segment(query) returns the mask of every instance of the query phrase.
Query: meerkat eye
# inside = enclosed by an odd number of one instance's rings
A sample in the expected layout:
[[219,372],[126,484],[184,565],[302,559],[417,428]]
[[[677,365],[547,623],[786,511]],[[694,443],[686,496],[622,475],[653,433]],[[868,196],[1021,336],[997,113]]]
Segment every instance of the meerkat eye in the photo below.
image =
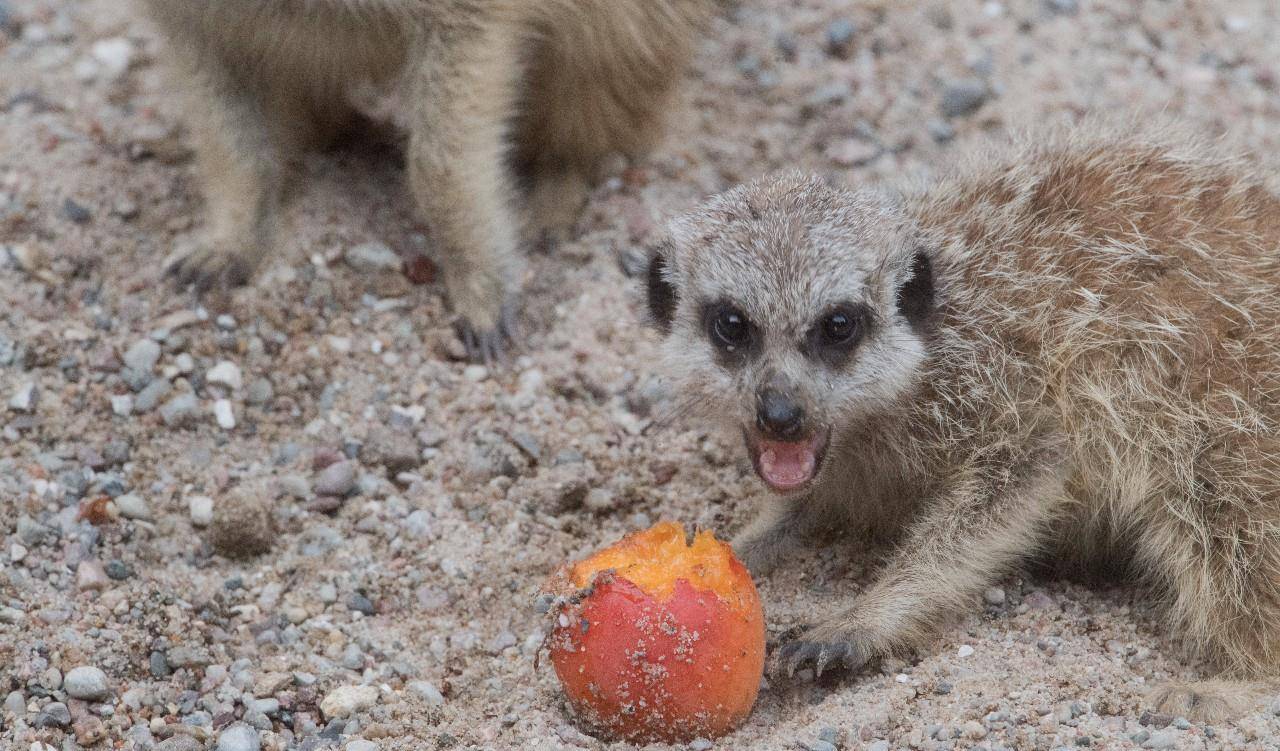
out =
[[724,307],[717,312],[712,321],[712,332],[717,344],[731,351],[748,344],[751,336],[751,329],[749,321],[740,311],[731,307]]
[[844,362],[864,335],[869,314],[865,308],[852,304],[843,304],[829,310],[815,321],[805,338],[803,349],[808,355],[835,366]]
[[827,344],[838,344],[845,343],[857,333],[858,324],[855,318],[846,311],[838,310],[826,316],[821,323],[822,334]]

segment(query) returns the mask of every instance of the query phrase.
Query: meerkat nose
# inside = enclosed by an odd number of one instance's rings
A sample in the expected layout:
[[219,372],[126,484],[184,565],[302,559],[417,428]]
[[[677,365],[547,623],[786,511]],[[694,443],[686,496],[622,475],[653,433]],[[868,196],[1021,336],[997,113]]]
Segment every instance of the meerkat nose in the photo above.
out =
[[774,388],[765,388],[758,394],[758,406],[756,418],[757,426],[762,433],[775,438],[788,439],[798,437],[803,426],[804,411],[790,396]]

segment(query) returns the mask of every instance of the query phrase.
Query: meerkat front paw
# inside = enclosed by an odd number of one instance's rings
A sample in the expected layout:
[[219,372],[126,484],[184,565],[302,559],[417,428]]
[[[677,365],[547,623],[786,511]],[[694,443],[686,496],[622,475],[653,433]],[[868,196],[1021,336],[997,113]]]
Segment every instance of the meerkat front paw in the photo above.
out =
[[469,359],[475,362],[482,362],[488,365],[506,361],[509,343],[514,340],[516,333],[515,316],[509,305],[504,305],[494,325],[482,327],[474,324],[466,317],[460,318],[455,324],[455,332],[463,344]]
[[257,259],[260,254],[254,253],[252,247],[245,243],[221,242],[210,240],[201,240],[178,250],[165,262],[165,273],[181,286],[192,285],[199,294],[216,289],[225,290],[245,285],[252,278],[258,267]]
[[830,626],[799,626],[784,633],[774,651],[771,660],[771,673],[791,678],[801,668],[812,666],[818,677],[829,668],[837,667],[855,671],[879,656],[869,639],[863,637],[856,632]]

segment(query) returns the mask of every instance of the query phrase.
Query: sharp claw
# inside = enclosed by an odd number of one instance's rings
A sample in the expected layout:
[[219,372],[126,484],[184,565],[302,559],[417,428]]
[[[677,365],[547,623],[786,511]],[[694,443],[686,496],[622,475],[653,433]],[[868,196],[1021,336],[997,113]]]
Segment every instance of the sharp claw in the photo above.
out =
[[823,674],[824,670],[833,662],[842,662],[847,649],[846,645],[830,644],[822,647],[819,651],[815,661],[815,675],[819,677]]

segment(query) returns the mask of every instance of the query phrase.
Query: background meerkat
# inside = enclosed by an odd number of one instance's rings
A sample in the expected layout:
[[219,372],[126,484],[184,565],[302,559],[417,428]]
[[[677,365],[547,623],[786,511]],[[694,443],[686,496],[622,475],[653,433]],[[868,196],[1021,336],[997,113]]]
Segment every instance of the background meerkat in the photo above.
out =
[[922,645],[944,619],[971,605],[985,588],[1028,558],[1092,563],[1117,557],[1165,596],[1175,633],[1232,680],[1162,687],[1152,697],[1166,712],[1209,720],[1239,713],[1280,667],[1280,200],[1241,162],[1222,158],[1192,140],[1106,137],[1088,141],[1063,139],[1025,147],[1010,160],[985,156],[954,178],[906,198],[843,190],[798,174],[763,180],[730,191],[674,224],[650,262],[648,298],[682,410],[740,429],[758,475],[779,495],[733,543],[749,567],[761,574],[781,562],[805,535],[821,529],[862,530],[897,542],[879,577],[860,596],[778,647],[774,669],[850,664]]
[[500,352],[508,335],[511,298],[518,279],[517,171],[529,178],[527,205],[531,232],[564,226],[576,216],[598,162],[609,154],[639,155],[650,145],[674,83],[690,58],[695,32],[715,0],[500,0],[478,3],[455,0],[146,0],[147,8],[167,35],[203,175],[209,223],[204,239],[170,266],[177,279],[201,290],[243,284],[255,273],[274,243],[279,202],[288,159],[297,150],[331,134],[350,119],[346,93],[353,85],[404,76],[409,97],[408,179],[412,193],[433,234],[449,299],[460,318],[460,332],[472,356],[490,360]]

